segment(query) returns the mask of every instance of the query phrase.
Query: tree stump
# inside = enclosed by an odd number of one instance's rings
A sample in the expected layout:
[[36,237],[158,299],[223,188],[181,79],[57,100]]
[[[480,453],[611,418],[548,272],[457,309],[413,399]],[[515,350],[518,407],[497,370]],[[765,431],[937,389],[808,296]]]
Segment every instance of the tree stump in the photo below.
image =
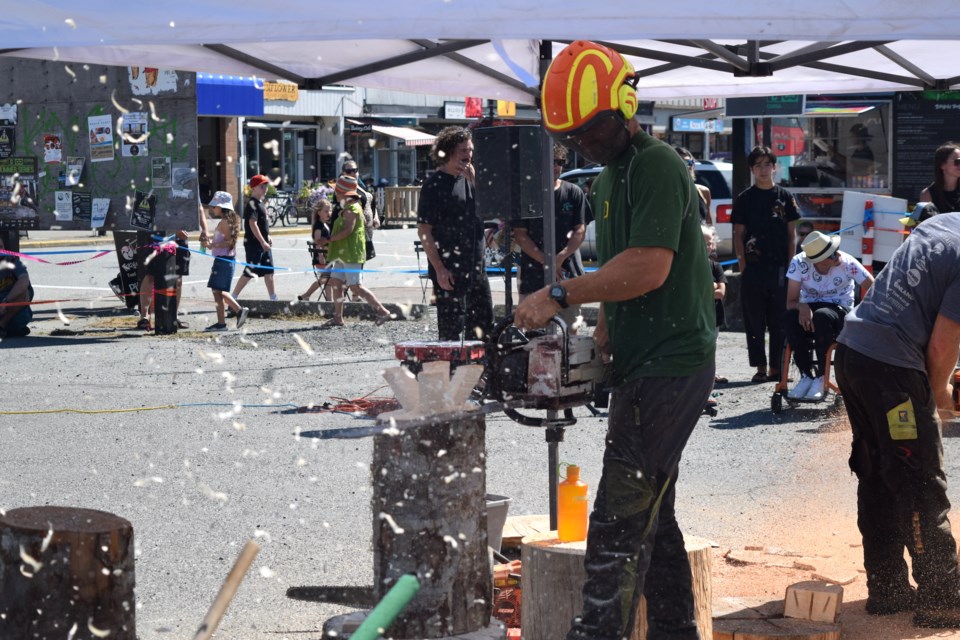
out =
[[713,640],[841,640],[841,628],[839,624],[835,624],[796,619],[777,618],[773,619],[719,619],[714,622]]
[[483,416],[463,414],[447,422],[405,428],[392,434],[375,436],[372,469],[373,480],[374,584],[376,599],[381,598],[402,574],[414,573],[421,582],[421,590],[390,627],[390,636],[397,638],[438,638],[465,634],[486,628],[490,621],[492,589],[487,542],[484,451],[485,441],[485,421]]
[[[565,637],[573,618],[582,612],[582,588],[585,578],[583,562],[587,542],[560,543],[554,532],[532,535],[523,539],[521,552],[522,570],[522,624],[524,640],[552,640]],[[685,545],[691,567],[697,625],[701,639],[713,638],[712,619],[712,582],[711,578],[712,558],[708,541],[686,535]],[[645,640],[647,634],[645,598],[641,598],[640,606],[630,640]]]
[[135,587],[133,527],[127,520],[106,512],[66,507],[43,506],[13,509],[0,518],[0,638],[98,640],[108,631],[110,640],[136,640],[134,585]]

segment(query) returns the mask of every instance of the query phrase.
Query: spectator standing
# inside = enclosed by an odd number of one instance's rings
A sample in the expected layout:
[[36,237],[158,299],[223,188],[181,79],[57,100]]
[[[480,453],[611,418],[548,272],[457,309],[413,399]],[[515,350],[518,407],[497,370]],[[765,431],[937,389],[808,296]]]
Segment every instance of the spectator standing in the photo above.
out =
[[[33,316],[30,304],[34,297],[34,293],[26,267],[18,257],[8,253],[0,253],[0,339],[27,336],[30,332],[29,324]],[[0,233],[0,251],[5,251],[3,233]]]
[[225,304],[231,308],[237,316],[236,328],[240,329],[245,323],[249,314],[249,308],[240,306],[229,292],[235,268],[236,245],[239,238],[240,228],[239,216],[234,212],[232,196],[228,192],[218,191],[214,195],[209,204],[220,219],[212,238],[206,241],[205,246],[209,249],[214,258],[207,287],[212,290],[216,307],[217,323],[207,327],[206,331],[225,331],[227,327],[225,320]]
[[[757,368],[752,382],[779,380],[782,349],[784,344],[783,319],[786,308],[786,269],[795,253],[796,241],[795,221],[800,217],[798,207],[792,194],[774,182],[777,160],[770,147],[755,147],[747,158],[755,184],[739,194],[734,203],[731,217],[734,227],[733,239],[740,272],[740,292],[750,367]],[[769,330],[769,361],[765,352],[765,335]]]
[[[557,144],[554,148],[554,190],[555,236],[554,246],[557,281],[584,275],[579,249],[585,236],[586,200],[581,189],[574,184],[559,179],[567,161],[567,149]],[[517,220],[513,232],[513,239],[522,250],[519,287],[520,300],[545,286],[544,262],[545,260],[543,218]],[[561,311],[561,316],[571,329],[581,311],[577,304]]]
[[335,196],[340,205],[341,213],[333,224],[330,237],[319,241],[318,247],[328,246],[327,258],[331,263],[330,283],[334,300],[334,316],[321,326],[325,328],[343,325],[344,286],[348,287],[351,293],[365,300],[377,314],[376,324],[380,325],[392,319],[392,315],[379,301],[373,293],[362,285],[362,267],[365,260],[364,221],[357,186],[357,178],[343,174],[339,177],[335,186]]
[[955,212],[960,211],[960,143],[948,142],[938,148],[934,155],[934,182],[922,190],[919,198],[919,202],[932,202],[937,208],[940,213]]
[[[297,297],[298,301],[308,301],[314,292],[329,281],[329,271],[327,267],[326,255],[327,251],[323,246],[329,240],[331,233],[329,226],[333,204],[328,199],[320,199],[314,207],[313,215],[312,228],[314,247],[312,254],[312,266],[317,277],[304,294]],[[322,294],[325,300],[331,300],[325,286]],[[320,272],[325,272],[321,276]]]
[[574,620],[566,640],[630,638],[641,593],[647,598],[648,638],[698,639],[694,615],[690,568],[674,508],[679,462],[684,447],[700,415],[713,384],[716,335],[710,268],[699,222],[699,197],[685,165],[672,148],[643,132],[636,118],[636,75],[630,63],[616,51],[596,43],[575,40],[555,57],[544,77],[541,105],[546,132],[591,161],[607,165],[592,186],[600,269],[537,291],[519,304],[514,318],[521,328],[542,327],[566,305],[602,302],[594,338],[600,351],[612,355],[616,378],[609,419],[603,470],[590,520],[584,564],[583,613]]
[[373,235],[374,229],[380,227],[380,219],[375,207],[374,197],[372,193],[365,190],[364,186],[359,177],[359,171],[357,163],[352,160],[347,160],[343,166],[342,174],[355,177],[358,182],[357,193],[358,193],[363,213],[365,229],[365,240],[366,260],[372,260],[375,256],[375,252],[373,242]]
[[[136,328],[148,331],[152,329],[150,319],[153,313],[154,293],[155,282],[159,279],[163,281],[166,275],[161,269],[163,265],[160,260],[153,260],[166,242],[161,238],[155,237],[153,244],[137,248],[140,258],[145,267],[145,274],[139,285],[140,317]],[[178,317],[175,322],[178,329],[187,329],[188,325],[179,318],[182,290],[183,276],[189,275],[191,254],[188,244],[188,233],[184,230],[178,230],[173,238],[175,245],[176,300]]]
[[700,213],[701,223],[713,226],[711,211],[712,196],[708,186],[696,183],[696,161],[692,153],[684,147],[673,147],[685,162],[692,179],[694,180],[701,201],[699,209]]
[[[879,615],[915,610],[914,624],[921,627],[960,628],[960,575],[957,558],[957,544],[951,531],[939,411],[951,412],[954,407],[952,377],[957,364],[960,339],[960,216],[937,215],[917,226],[895,252],[862,302],[847,315],[836,353],[837,378],[852,429],[851,470],[858,476],[858,526],[863,538],[863,553],[868,593],[866,612]],[[911,586],[903,549],[910,554],[916,593]]]
[[436,298],[439,338],[443,341],[467,340],[483,340],[491,331],[493,323],[492,295],[484,266],[484,233],[482,220],[477,214],[475,204],[475,172],[472,164],[473,142],[470,130],[453,126],[442,129],[434,142],[431,155],[438,170],[428,178],[421,189],[418,210],[418,234],[429,263],[428,270]]
[[244,246],[247,265],[233,290],[232,297],[237,300],[241,292],[254,277],[262,277],[270,299],[274,301],[278,300],[275,290],[272,254],[272,242],[269,236],[269,221],[263,204],[269,185],[269,180],[265,175],[257,174],[250,178],[251,195],[246,202],[243,215],[244,233]]
[[[801,377],[789,394],[789,398],[818,401],[823,398],[824,385],[823,368],[828,350],[842,329],[845,317],[854,305],[856,284],[868,289],[875,279],[854,257],[839,250],[840,236],[829,236],[814,230],[805,239],[802,253],[792,257],[788,271],[787,311],[784,320],[785,333]],[[811,336],[814,341],[817,363],[815,368],[809,346]]]
[[[701,228],[710,261],[713,284],[713,293],[717,330],[725,326],[725,311],[723,303],[728,282],[723,267],[718,260],[717,255],[718,237],[715,227],[701,224]],[[725,384],[729,382],[726,377],[715,375],[715,384]]]

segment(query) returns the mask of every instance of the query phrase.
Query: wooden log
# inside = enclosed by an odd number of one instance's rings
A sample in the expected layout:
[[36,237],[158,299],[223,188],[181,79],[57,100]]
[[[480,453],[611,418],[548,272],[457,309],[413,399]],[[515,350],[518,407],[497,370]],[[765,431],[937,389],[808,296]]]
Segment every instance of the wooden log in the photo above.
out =
[[391,626],[390,635],[395,638],[436,638],[466,634],[484,629],[489,625],[492,596],[487,539],[484,450],[485,424],[483,416],[464,414],[454,421],[402,429],[398,434],[375,436],[373,457],[374,575],[375,596],[379,600],[402,574],[414,573],[421,582],[421,590]]
[[784,617],[832,623],[837,621],[842,604],[843,590],[841,586],[820,581],[813,580],[796,583],[788,586],[786,590],[784,602]]
[[[582,588],[585,578],[583,564],[586,542],[559,543],[554,532],[532,535],[523,539],[521,550],[522,572],[522,619],[524,640],[551,640],[564,637],[569,629],[572,619],[582,612]],[[710,542],[686,535],[685,543],[691,568],[697,624],[700,638],[712,638],[712,558]],[[645,598],[641,598],[640,606],[630,640],[645,640],[647,633]]]
[[714,621],[713,640],[841,640],[841,628],[839,624],[835,624],[794,619],[777,618],[773,619],[719,619]]
[[127,520],[106,512],[66,507],[43,506],[13,509],[0,518],[0,638],[71,638],[75,640],[91,640],[108,637],[112,640],[136,640],[134,585],[135,587],[133,527]]

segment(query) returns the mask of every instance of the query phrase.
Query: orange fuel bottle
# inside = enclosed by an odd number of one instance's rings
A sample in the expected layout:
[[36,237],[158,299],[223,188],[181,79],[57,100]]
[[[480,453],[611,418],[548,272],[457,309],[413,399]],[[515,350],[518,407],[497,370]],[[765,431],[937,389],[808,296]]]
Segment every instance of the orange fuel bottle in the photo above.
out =
[[588,517],[588,485],[580,480],[580,467],[573,465],[568,465],[566,469],[566,478],[558,486],[558,538],[560,542],[571,542],[585,540],[587,535]]

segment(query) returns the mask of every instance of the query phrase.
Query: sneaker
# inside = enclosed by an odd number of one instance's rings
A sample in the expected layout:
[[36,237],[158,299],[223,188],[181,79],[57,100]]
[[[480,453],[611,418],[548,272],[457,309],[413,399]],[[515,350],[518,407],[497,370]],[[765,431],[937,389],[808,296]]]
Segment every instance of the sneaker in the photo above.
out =
[[176,327],[179,329],[188,329],[189,325],[183,321],[178,318],[175,322]]
[[151,327],[149,318],[141,317],[137,323],[136,328],[142,330],[149,331]]
[[823,399],[824,395],[824,380],[822,376],[812,379],[812,381],[804,398],[805,400],[814,401],[819,401]]
[[274,294],[270,296],[270,300],[273,301],[279,301],[279,296],[276,294]]
[[5,327],[0,327],[0,338],[24,337],[30,334],[31,332],[30,328],[26,326]]
[[237,314],[233,310],[232,308],[228,308],[226,312],[226,318],[228,319],[235,318]]
[[[788,394],[788,398],[795,400],[806,399],[814,380],[803,373],[800,380]],[[822,391],[822,377],[821,379],[821,393]]]
[[209,326],[203,330],[207,332],[213,332],[226,331],[229,329],[225,323],[216,323]]
[[245,323],[248,317],[250,309],[247,307],[242,307],[237,317],[236,328],[239,330]]

